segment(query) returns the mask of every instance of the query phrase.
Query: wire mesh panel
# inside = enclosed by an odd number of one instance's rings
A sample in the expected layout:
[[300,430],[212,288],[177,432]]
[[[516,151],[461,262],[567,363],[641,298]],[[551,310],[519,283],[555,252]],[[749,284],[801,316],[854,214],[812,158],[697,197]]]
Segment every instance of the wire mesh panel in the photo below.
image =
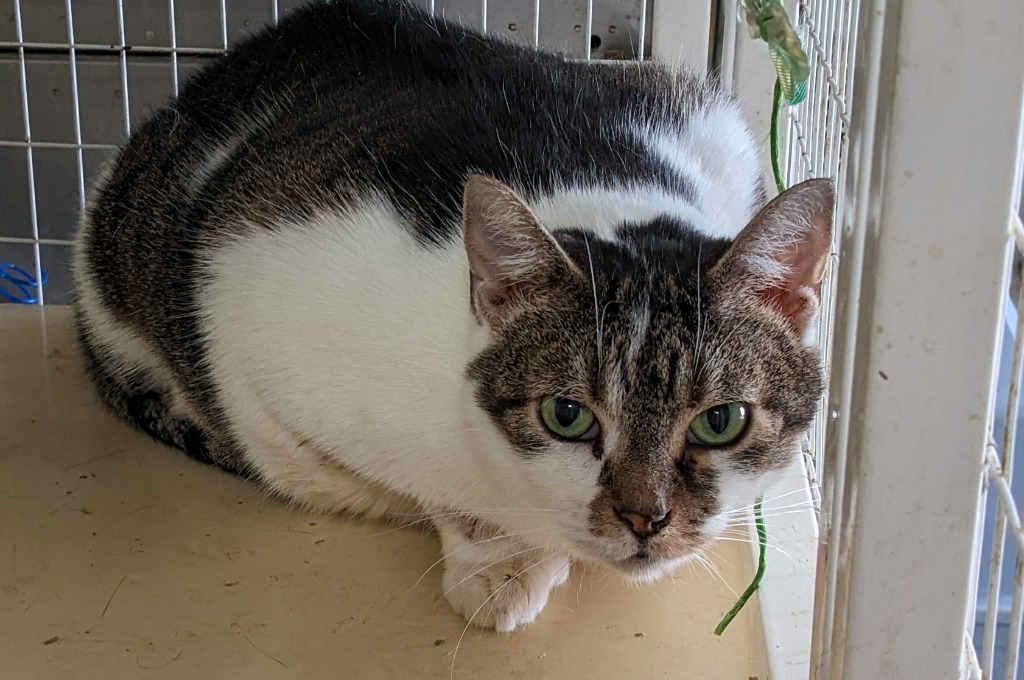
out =
[[[0,15],[0,92],[13,94],[0,100],[0,261],[16,264],[37,281],[48,275],[36,302],[68,302],[71,288],[69,265],[71,239],[89,188],[105,161],[137,124],[178,90],[188,76],[235,41],[286,15],[304,0],[53,0],[8,0]],[[433,13],[505,38],[582,59],[635,59],[650,54],[653,1],[637,0],[415,0]]]
[[[836,215],[843,215],[848,132],[850,122],[847,103],[851,94],[853,67],[852,49],[856,39],[856,0],[800,0],[797,6],[796,26],[802,37],[812,67],[805,100],[790,109],[786,178],[789,185],[810,178],[823,177],[832,178],[837,189]],[[828,415],[827,407],[829,396],[827,392],[823,395],[818,418],[805,446],[806,466],[816,504],[820,503],[819,484],[822,474],[825,428],[822,418]],[[824,280],[819,330],[819,338],[827,367],[831,366],[831,340],[834,323],[836,269],[838,261],[834,248]]]

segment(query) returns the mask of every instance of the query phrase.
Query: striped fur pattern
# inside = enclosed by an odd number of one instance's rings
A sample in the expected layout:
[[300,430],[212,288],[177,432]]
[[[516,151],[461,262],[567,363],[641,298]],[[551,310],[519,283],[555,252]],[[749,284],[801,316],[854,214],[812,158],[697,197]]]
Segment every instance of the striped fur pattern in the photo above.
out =
[[[514,46],[435,19],[395,0],[342,0],[313,3],[233,49],[198,75],[132,135],[92,192],[75,248],[76,320],[88,370],[101,397],[122,420],[202,461],[238,474],[305,509],[399,519],[429,517],[442,541],[445,595],[456,611],[481,626],[509,631],[533,621],[574,560],[602,563],[633,579],[653,579],[700,552],[722,529],[728,512],[748,505],[792,458],[821,392],[820,357],[810,340],[830,234],[832,194],[827,182],[805,182],[765,206],[755,143],[732,100],[714,84],[654,64],[586,65]],[[692,440],[691,424],[708,407],[743,402],[751,417],[741,438],[711,449]],[[545,425],[540,406],[549,396],[572,401],[595,413],[600,435],[585,441],[565,440]]]

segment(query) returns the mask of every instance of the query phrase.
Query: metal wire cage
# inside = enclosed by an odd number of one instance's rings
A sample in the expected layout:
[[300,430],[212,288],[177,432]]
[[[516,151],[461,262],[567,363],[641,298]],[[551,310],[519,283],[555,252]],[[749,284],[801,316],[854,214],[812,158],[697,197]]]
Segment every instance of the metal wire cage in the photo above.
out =
[[[15,0],[11,0],[0,16],[0,91],[16,95],[0,98],[0,251],[0,262],[12,262],[38,281],[47,276],[46,286],[28,289],[34,302],[64,303],[70,300],[71,283],[68,267],[72,235],[89,188],[107,158],[153,108],[165,102],[207,60],[224,52],[230,44],[287,14],[305,0]],[[642,59],[651,53],[652,3],[647,0],[500,0],[418,0],[428,11],[512,40],[581,59]]]
[[[856,40],[856,0],[799,0],[795,24],[801,34],[812,68],[804,101],[790,109],[786,177],[789,185],[811,178],[822,177],[832,178],[837,189],[836,215],[842,215],[846,197],[841,189],[845,183],[848,135],[850,122],[847,102],[852,90],[853,62],[852,48]],[[838,254],[835,244],[823,284],[818,336],[827,368],[831,366],[832,337],[834,332]],[[826,430],[823,418],[828,416],[829,395],[827,389],[822,398],[819,414],[804,448],[807,471],[816,508],[819,504]]]
[[[972,647],[981,677],[1023,680],[1020,654],[1024,596],[1024,533],[1019,505],[1024,497],[1024,478],[1014,460],[1020,440],[1021,381],[1024,368],[1024,223],[1018,178],[1009,226],[998,224],[999,207],[987,209],[983,250],[990,270],[1005,244],[1015,275],[1003,277],[1005,309],[987,298],[989,282],[973,274],[965,254],[961,279],[970,279],[972,302],[956,299],[958,313],[972,319],[962,332],[976,343],[988,342],[982,328],[998,307],[1006,319],[1001,349],[994,357],[975,351],[975,374],[962,370],[958,388],[969,382],[976,387],[944,412],[952,415],[979,412],[991,362],[993,393],[987,400],[987,422],[971,420],[954,429],[939,421],[924,436],[954,481],[944,484],[944,476],[848,441],[855,427],[862,442],[881,435],[886,410],[911,405],[911,415],[923,421],[933,414],[867,385],[890,379],[891,367],[876,360],[911,344],[906,338],[881,339],[881,321],[907,324],[916,312],[889,308],[885,299],[861,311],[853,299],[895,293],[860,278],[868,262],[884,281],[903,283],[920,309],[946,311],[932,296],[908,286],[942,278],[935,270],[899,279],[903,242],[872,221],[906,214],[909,205],[939,226],[927,241],[950,262],[963,250],[963,227],[930,206],[932,185],[951,186],[927,153],[941,137],[944,151],[980,175],[1020,140],[988,140],[975,120],[970,147],[936,122],[925,136],[905,127],[889,138],[879,131],[889,119],[935,122],[920,115],[931,93],[911,69],[896,69],[896,37],[904,64],[939,63],[955,36],[988,31],[987,45],[944,65],[948,86],[967,92],[991,86],[977,75],[995,73],[997,64],[1019,76],[1024,53],[991,16],[1024,17],[1014,0],[999,0],[962,16],[930,15],[919,5],[891,0],[797,0],[789,5],[813,67],[805,102],[788,110],[786,179],[790,185],[808,177],[832,177],[838,186],[837,243],[845,243],[843,264],[833,256],[824,288],[820,336],[832,377],[816,426],[805,447],[806,466],[814,501],[823,519],[815,608],[817,643],[806,657],[840,659],[815,666],[814,677],[856,677],[842,673],[873,669],[902,650],[906,669],[945,669],[958,650],[947,649],[958,613],[954,596],[929,626],[907,627],[908,639],[897,642],[884,631],[903,630],[906,616],[891,607],[926,602],[940,591],[961,588],[976,610]],[[149,112],[175,94],[191,73],[238,39],[291,12],[300,0],[10,0],[0,12],[0,92],[14,94],[0,99],[0,262],[14,262],[38,280],[45,270],[49,278],[36,302],[63,303],[70,298],[69,245],[89,187],[105,160]],[[663,16],[680,16],[676,0],[418,0],[428,10],[513,40],[581,59],[642,59],[651,54]],[[935,368],[909,349],[888,388],[901,387],[924,403],[943,386],[928,373]],[[945,505],[961,516],[940,543],[916,555],[906,546],[936,521],[925,512],[935,488],[951,495]],[[721,0],[719,44],[736,42],[736,0]],[[924,348],[952,366],[970,353],[968,339],[957,337],[938,348]],[[895,591],[877,575],[892,573],[895,563],[921,576]],[[973,461],[969,430],[983,426],[989,442]],[[1008,112],[1019,92],[984,90]],[[991,175],[978,194],[998,202],[1005,198]],[[888,449],[927,445],[886,432]],[[965,584],[956,563],[969,560],[980,580]],[[938,636],[943,633],[943,648],[927,660],[922,653]],[[987,500],[968,484],[973,474],[989,488]],[[948,118],[968,121],[970,103],[962,103]],[[933,332],[955,333],[932,314]],[[845,638],[857,638],[861,646],[843,650]],[[850,422],[854,407],[869,425]],[[825,470],[826,451],[841,448]],[[876,476],[864,482],[858,474],[869,467]],[[975,554],[961,557],[976,534]],[[850,609],[853,590],[864,610]],[[969,155],[984,147],[984,164]],[[996,48],[1014,59],[997,61]],[[887,488],[886,477],[904,486]],[[976,505],[985,514],[967,517]],[[925,572],[922,562],[942,567]]]

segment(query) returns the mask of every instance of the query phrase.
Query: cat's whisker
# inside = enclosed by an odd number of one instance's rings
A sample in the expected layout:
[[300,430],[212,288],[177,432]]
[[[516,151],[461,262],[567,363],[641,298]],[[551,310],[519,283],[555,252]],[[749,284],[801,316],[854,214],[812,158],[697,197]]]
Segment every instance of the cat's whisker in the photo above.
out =
[[723,557],[718,553],[713,550],[711,545],[707,545],[700,551],[711,557],[717,562],[724,563],[727,567],[732,568],[732,563],[727,559]]
[[587,238],[587,232],[583,231],[583,242],[587,249],[587,261],[590,266],[590,286],[591,290],[594,294],[594,323],[597,327],[597,373],[599,377],[601,373],[601,364],[604,354],[602,321],[601,315],[598,311],[600,304],[597,298],[597,280],[594,276],[594,259],[590,252],[590,239]]
[[576,597],[578,606],[582,602],[581,597],[583,583],[590,565],[586,562],[578,562],[581,566],[578,580]]
[[[774,550],[783,555],[795,563],[800,564],[801,562],[790,553],[787,551],[775,545],[769,543],[766,547],[770,550]],[[756,541],[732,537],[720,537],[716,540],[738,542],[753,546],[759,545]]]
[[414,590],[428,574],[435,567],[443,562],[447,559],[464,551],[492,541],[534,533],[533,529],[525,531],[503,534],[485,539],[469,543],[443,555],[429,566],[417,580],[410,589],[410,591]]
[[[769,519],[789,515],[799,515],[806,514],[807,506],[795,506],[790,509],[783,509],[777,512],[763,513],[762,518]],[[746,526],[752,523],[749,519],[740,518],[736,518],[727,522],[727,526]]]
[[[443,519],[453,517],[464,517],[468,518],[492,515],[497,516],[507,515],[524,516],[540,515],[546,513],[564,514],[564,510],[552,509],[510,510],[497,509],[492,511],[475,511],[471,514],[466,512],[455,511],[443,513],[437,513],[421,516],[417,519],[374,534],[375,537],[385,535],[437,519]],[[390,515],[390,517],[412,516],[412,513]]]
[[702,339],[702,306],[701,283],[701,270],[702,248],[703,242],[698,244],[698,250],[696,264],[696,326],[697,324],[693,353],[692,369],[696,374],[698,366],[701,351]]
[[450,678],[454,679],[454,670],[458,652],[465,635],[471,626],[473,621],[482,609],[517,578],[531,568],[536,566],[549,556],[543,554],[540,558],[536,558],[518,570],[508,579],[491,593],[488,596],[477,608],[469,618],[460,636],[452,653],[452,662]]
[[[782,499],[795,494],[801,494],[806,491],[803,489],[798,489],[779,494],[768,498],[764,498],[761,502],[763,507],[774,503]],[[725,511],[725,513],[732,513],[752,510],[758,504],[755,502],[750,504],[731,509]],[[809,503],[809,500],[805,500],[801,503]]]
[[533,546],[515,552],[508,555],[504,555],[498,559],[491,562],[470,573],[455,584],[449,588],[442,592],[445,597],[455,588],[461,585],[471,578],[504,561],[511,559],[520,555],[540,550],[545,550],[540,546]]
[[737,326],[720,342],[716,342],[712,347],[712,354],[703,361],[697,371],[693,381],[698,382],[702,376],[704,369],[718,360],[720,352],[724,351],[733,336],[742,329],[742,326]]
[[[800,502],[791,504],[774,507],[762,511],[762,517],[767,517],[775,515],[781,512],[787,512],[797,510],[804,511],[809,508],[814,508],[813,504],[804,502]],[[750,521],[751,510],[747,509],[748,510],[731,512],[723,515],[730,521],[734,522],[739,521]]]
[[729,582],[726,580],[717,567],[703,552],[699,551],[694,554],[695,560],[705,568],[714,581],[721,582],[730,592],[734,597],[738,597],[738,595]]

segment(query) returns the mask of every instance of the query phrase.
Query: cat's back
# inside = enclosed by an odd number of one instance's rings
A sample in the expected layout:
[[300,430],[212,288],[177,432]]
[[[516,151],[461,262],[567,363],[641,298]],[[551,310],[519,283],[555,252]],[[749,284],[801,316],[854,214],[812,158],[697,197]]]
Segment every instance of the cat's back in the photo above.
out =
[[[602,238],[617,239],[624,225],[672,224],[673,228],[720,237],[738,234],[761,196],[756,146],[734,103],[717,86],[651,63],[588,64],[518,47],[438,19],[397,0],[341,0],[311,4],[234,48],[199,73],[130,137],[93,191],[77,238],[74,259],[78,326],[89,365],[108,402],[145,430],[188,450],[192,435],[153,425],[149,392],[161,394],[176,422],[195,422],[209,434],[223,419],[223,387],[291,372],[298,393],[316,375],[334,382],[349,369],[324,370],[331,360],[379,348],[364,365],[394,364],[420,350],[401,344],[417,326],[418,347],[431,343],[438,356],[451,354],[449,336],[466,322],[468,280],[461,240],[462,191],[469,175],[488,174],[519,193],[549,231],[584,229]],[[238,369],[229,377],[213,378],[228,365]]]
[[650,63],[594,66],[504,43],[431,16],[402,1],[352,0],[314,3],[296,11],[282,23],[241,44],[186,85],[179,96],[134,133],[94,203],[98,223],[120,223],[122,235],[142,203],[150,219],[155,199],[167,212],[165,223],[187,223],[194,228],[219,228],[240,220],[260,224],[348,204],[354,196],[381,191],[414,217],[413,224],[427,239],[437,239],[436,227],[456,216],[461,183],[470,172],[485,172],[510,183],[529,196],[576,184],[653,183],[676,194],[691,191],[686,177],[652,152],[650,135],[661,128],[681,132],[693,113],[728,104],[721,92],[686,73],[674,73]]
[[[202,71],[132,135],[93,192],[77,242],[74,267],[81,308],[92,307],[166,344],[175,364],[189,365],[200,334],[199,311],[204,284],[218,273],[206,268],[215,250],[261,232],[338,233],[338,249],[352,251],[344,236],[362,230],[400,230],[425,247],[458,241],[463,184],[472,172],[490,175],[519,190],[548,228],[585,228],[611,235],[617,226],[668,214],[695,228],[711,227],[719,236],[740,230],[758,197],[756,149],[736,107],[720,89],[700,79],[650,63],[587,64],[516,46],[432,17],[409,4],[392,0],[348,0],[312,3],[236,47]],[[339,215],[395,216],[352,223]],[[394,271],[392,264],[381,261],[376,272]],[[310,231],[308,224],[336,226]]]

